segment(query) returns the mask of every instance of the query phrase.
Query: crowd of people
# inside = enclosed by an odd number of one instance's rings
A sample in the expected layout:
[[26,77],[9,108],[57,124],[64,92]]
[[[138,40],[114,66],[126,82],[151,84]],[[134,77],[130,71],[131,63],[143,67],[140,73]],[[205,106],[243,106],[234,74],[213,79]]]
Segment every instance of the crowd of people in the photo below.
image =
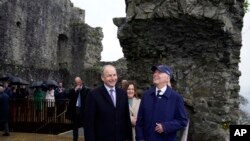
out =
[[[75,86],[69,90],[66,94],[61,82],[57,88],[49,87],[46,93],[45,99],[52,100],[69,99],[69,101],[66,113],[66,118],[72,121],[73,137],[73,141],[78,141],[78,127],[84,127],[84,137],[85,141],[167,141],[176,141],[176,133],[187,126],[188,122],[187,114],[184,105],[183,99],[180,94],[179,94],[171,88],[170,80],[173,75],[172,71],[168,66],[164,65],[153,66],[151,69],[152,71],[152,82],[154,85],[150,88],[144,91],[142,96],[140,99],[138,96],[137,86],[135,82],[128,80],[121,80],[121,87],[117,86],[118,76],[115,66],[111,65],[103,65],[101,72],[101,79],[104,83],[102,85],[93,89],[86,87],[80,77],[75,77]],[[44,96],[42,92],[41,88],[36,88],[34,92],[34,106],[37,111],[41,110],[41,100]],[[8,89],[4,90],[4,86],[0,84],[0,102],[1,113],[3,113],[6,108],[2,108],[3,104],[8,105],[4,101],[8,101]],[[63,110],[64,103],[58,101],[57,108],[57,114],[60,114]],[[5,131],[4,135],[9,135],[8,126],[2,116],[1,121],[5,126]],[[52,110],[48,110],[50,116],[53,112],[53,108],[51,108]],[[52,102],[48,107],[56,107]]]
[[[34,87],[30,91],[27,87],[27,85],[13,85],[9,84],[9,81],[0,82],[0,127],[4,126],[4,132],[3,136],[10,136],[9,122],[17,122],[21,120],[27,121],[28,113],[33,113],[29,110],[34,109],[35,111],[36,121],[42,122],[42,111],[45,107],[47,112],[43,120],[49,120],[47,119],[53,120],[54,117],[62,113],[66,108],[67,101],[68,97],[65,89],[62,85],[62,82],[59,82],[58,85],[46,85],[48,86],[43,85]],[[29,104],[31,101],[32,105]]]

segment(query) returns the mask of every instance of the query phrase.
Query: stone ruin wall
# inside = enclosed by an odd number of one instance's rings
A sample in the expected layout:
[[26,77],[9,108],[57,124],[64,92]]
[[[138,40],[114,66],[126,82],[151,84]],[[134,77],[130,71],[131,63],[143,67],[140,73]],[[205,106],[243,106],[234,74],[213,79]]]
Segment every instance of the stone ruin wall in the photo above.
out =
[[230,124],[237,124],[239,117],[239,77],[241,74],[238,67],[240,60],[241,38],[241,31],[243,24],[243,18],[244,14],[243,7],[243,0],[158,0],[126,0],[126,10],[127,14],[125,18],[116,18],[112,21],[118,26],[118,37],[124,53],[124,56],[127,60],[127,64],[129,79],[135,80],[140,88],[146,88],[150,86],[152,81],[150,67],[155,64],[167,64],[173,69],[174,75],[174,89],[180,93],[184,98],[190,120],[190,135],[193,141],[229,141],[229,130],[227,126]]
[[91,70],[101,58],[100,54],[102,50],[102,45],[101,41],[103,37],[102,28],[93,28],[85,23],[85,11],[74,7],[70,0],[44,0],[40,1],[28,0],[25,1],[21,0],[0,0],[0,50],[1,48],[0,57],[1,62],[0,65],[0,73],[4,74],[8,73],[19,76],[27,80],[33,81],[51,79],[61,80],[67,83],[68,87],[76,75],[81,77],[89,76],[86,72],[86,70]]

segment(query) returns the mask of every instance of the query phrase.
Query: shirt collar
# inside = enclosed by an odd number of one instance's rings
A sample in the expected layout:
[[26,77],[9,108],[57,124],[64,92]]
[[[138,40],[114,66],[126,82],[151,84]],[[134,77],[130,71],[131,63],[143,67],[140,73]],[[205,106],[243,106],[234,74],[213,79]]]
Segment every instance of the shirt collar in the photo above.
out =
[[164,88],[158,89],[156,86],[156,93],[157,95],[157,91],[160,90],[162,91],[158,94],[161,95],[163,95],[167,89],[167,85],[163,87]]
[[111,89],[113,89],[115,93],[116,90],[115,89],[115,87],[108,87],[108,86],[104,84],[104,85],[108,92],[110,92]]

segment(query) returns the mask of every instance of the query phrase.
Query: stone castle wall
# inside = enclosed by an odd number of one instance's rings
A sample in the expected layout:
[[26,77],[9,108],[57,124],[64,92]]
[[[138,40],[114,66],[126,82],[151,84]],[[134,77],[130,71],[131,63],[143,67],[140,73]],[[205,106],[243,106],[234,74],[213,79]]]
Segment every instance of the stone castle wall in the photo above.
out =
[[[102,46],[101,41],[103,37],[102,30],[101,28],[93,28],[85,23],[85,11],[74,7],[70,0],[46,0],[38,1],[30,0],[26,1],[18,0],[1,0],[0,5],[0,58],[1,62],[0,67],[1,74],[8,73],[19,76],[31,81],[33,80],[52,79],[68,81],[72,82],[76,75],[84,77],[85,75],[84,70],[93,66],[98,63],[101,57],[100,54],[102,50]],[[47,73],[41,75],[40,71],[36,72],[38,70],[46,70]],[[22,73],[28,71],[33,73],[29,76]]]
[[180,93],[183,97],[189,114],[190,122],[190,134],[193,141],[229,141],[229,131],[226,125],[238,123],[239,114],[239,77],[241,74],[238,67],[240,61],[241,37],[241,32],[244,13],[242,0],[182,0],[162,0],[158,1],[152,0],[126,0],[126,8],[127,14],[125,18],[115,18],[114,22],[118,27],[118,37],[123,50],[124,56],[127,60],[127,65],[129,78],[136,81],[139,87],[145,89],[151,85],[152,78],[150,69],[152,65],[159,64],[166,64],[170,66],[174,73],[174,89]]

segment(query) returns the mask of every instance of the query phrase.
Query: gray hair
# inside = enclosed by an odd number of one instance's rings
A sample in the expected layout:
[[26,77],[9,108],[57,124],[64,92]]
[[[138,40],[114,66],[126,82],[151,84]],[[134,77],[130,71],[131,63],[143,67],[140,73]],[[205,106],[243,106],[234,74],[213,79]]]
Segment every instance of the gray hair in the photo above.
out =
[[110,64],[106,64],[108,65],[104,65],[101,70],[101,76],[103,76],[104,72],[104,71],[107,67],[111,67],[115,68],[116,67]]

